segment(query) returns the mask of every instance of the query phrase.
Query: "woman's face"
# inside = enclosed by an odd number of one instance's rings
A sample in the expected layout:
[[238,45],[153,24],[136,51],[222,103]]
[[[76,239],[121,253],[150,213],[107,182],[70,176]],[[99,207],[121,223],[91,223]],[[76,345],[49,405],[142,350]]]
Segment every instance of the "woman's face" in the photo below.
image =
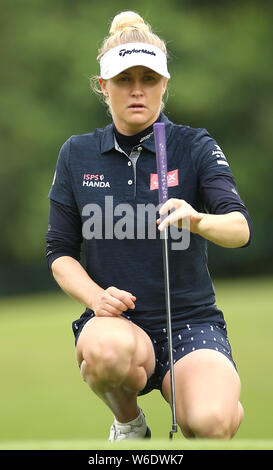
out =
[[168,79],[158,74],[152,70],[143,66],[136,66],[126,70],[109,80],[100,80],[101,87],[104,94],[108,95],[113,119],[118,131],[126,135],[133,135],[143,130],[153,124],[159,116],[162,98],[167,86]]

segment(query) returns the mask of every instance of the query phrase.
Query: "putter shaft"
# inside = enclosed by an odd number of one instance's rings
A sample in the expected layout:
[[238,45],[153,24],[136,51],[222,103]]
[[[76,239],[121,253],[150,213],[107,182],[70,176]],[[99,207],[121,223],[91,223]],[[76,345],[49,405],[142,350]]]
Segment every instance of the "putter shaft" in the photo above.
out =
[[165,290],[166,309],[167,315],[167,323],[168,349],[169,360],[170,372],[171,394],[172,423],[172,429],[169,434],[170,440],[173,437],[173,433],[177,432],[176,414],[175,393],[174,373],[173,358],[172,336],[171,319],[170,294],[169,281],[169,273],[168,250],[168,245],[167,234],[168,228],[165,228],[164,233],[164,237],[162,241],[163,251],[164,280]]

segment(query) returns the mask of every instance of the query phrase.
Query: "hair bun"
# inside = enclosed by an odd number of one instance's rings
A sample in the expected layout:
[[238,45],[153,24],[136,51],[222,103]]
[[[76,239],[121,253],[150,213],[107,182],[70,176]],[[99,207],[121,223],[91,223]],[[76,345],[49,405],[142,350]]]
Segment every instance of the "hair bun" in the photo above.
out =
[[145,22],[141,16],[135,12],[131,11],[124,11],[115,16],[112,22],[110,29],[110,34],[113,35],[117,33],[121,33],[122,32],[128,28],[132,28],[139,29],[146,31],[151,31],[150,25],[146,23]]

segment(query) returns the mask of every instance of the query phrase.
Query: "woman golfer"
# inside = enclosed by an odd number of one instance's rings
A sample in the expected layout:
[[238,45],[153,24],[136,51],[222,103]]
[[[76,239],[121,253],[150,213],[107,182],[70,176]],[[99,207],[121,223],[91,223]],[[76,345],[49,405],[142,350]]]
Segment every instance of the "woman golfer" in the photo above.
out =
[[[232,356],[223,314],[216,304],[213,285],[207,267],[206,240],[224,247],[234,248],[248,245],[251,237],[251,224],[246,207],[240,198],[227,160],[220,147],[205,129],[173,124],[161,111],[169,77],[165,44],[135,12],[122,12],[113,19],[109,35],[104,41],[99,54],[100,75],[97,79],[97,87],[109,107],[113,123],[86,135],[71,136],[61,148],[53,184],[49,194],[50,202],[49,229],[47,235],[47,258],[54,277],[62,289],[86,307],[81,317],[73,322],[77,359],[83,379],[113,413],[114,421],[110,431],[110,441],[150,437],[151,433],[142,410],[138,407],[137,397],[158,388],[167,402],[171,402],[161,237],[161,231],[167,224],[178,233],[186,217],[190,220],[190,241],[185,249],[173,248],[172,237],[168,237],[169,251],[173,346],[177,421],[185,437],[232,438],[243,419],[243,409],[239,401],[240,381]],[[157,121],[165,123],[168,158],[168,201],[162,208],[160,213],[170,213],[160,225],[158,219],[158,187],[153,125]],[[85,244],[85,268],[79,263],[82,240]]]

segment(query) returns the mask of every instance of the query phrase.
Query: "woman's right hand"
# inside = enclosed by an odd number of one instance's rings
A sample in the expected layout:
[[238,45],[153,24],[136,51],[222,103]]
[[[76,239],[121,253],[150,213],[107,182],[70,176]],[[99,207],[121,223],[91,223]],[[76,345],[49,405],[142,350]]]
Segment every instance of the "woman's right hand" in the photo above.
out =
[[135,305],[136,297],[132,294],[126,291],[117,288],[112,286],[104,290],[100,291],[94,299],[92,303],[92,308],[96,316],[109,316],[113,317],[118,316],[129,309],[134,309]]

